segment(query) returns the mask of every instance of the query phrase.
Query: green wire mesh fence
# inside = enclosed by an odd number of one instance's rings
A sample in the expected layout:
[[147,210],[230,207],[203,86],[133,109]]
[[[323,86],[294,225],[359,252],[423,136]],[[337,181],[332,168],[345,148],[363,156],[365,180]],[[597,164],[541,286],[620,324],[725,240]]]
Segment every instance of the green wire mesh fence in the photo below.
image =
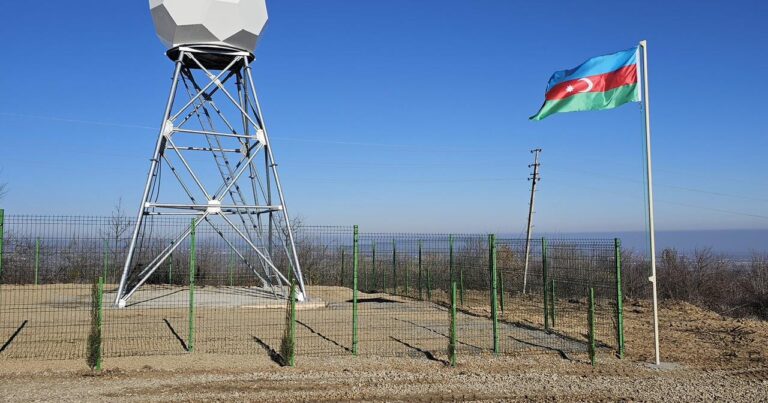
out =
[[[451,330],[451,282],[456,282],[456,348],[458,354],[558,352],[587,352],[589,347],[588,289],[595,288],[595,341],[600,352],[617,351],[621,342],[615,240],[532,239],[526,271],[526,241],[478,234],[360,233],[356,248],[352,226],[297,226],[296,243],[309,300],[297,304],[295,315],[288,315],[288,287],[265,287],[247,262],[255,255],[237,256],[230,247],[235,234],[217,231],[202,224],[197,227],[193,246],[188,237],[133,296],[122,310],[112,305],[127,249],[131,227],[124,217],[5,216],[0,247],[0,359],[23,358],[67,359],[84,357],[91,320],[91,286],[95,278],[104,277],[103,352],[105,357],[165,354],[202,353],[265,354],[279,358],[286,327],[294,323],[295,356],[352,355],[354,330],[359,355],[392,356],[404,355],[423,356],[447,362]],[[188,220],[167,219],[157,221],[151,235],[144,238],[137,264],[145,263],[171,241],[170,233],[190,224]],[[356,306],[353,298],[355,273],[358,287]],[[286,262],[274,261],[278,269],[285,269]]]

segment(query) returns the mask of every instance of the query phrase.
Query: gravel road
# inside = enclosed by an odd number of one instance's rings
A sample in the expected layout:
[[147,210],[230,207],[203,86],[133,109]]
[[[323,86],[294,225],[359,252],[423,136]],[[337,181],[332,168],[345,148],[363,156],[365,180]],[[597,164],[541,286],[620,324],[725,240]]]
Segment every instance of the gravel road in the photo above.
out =
[[296,368],[280,367],[265,354],[237,355],[196,353],[176,355],[108,358],[103,373],[95,375],[86,370],[83,360],[0,359],[0,401],[175,401],[432,401],[714,401],[753,402],[768,401],[768,322],[724,317],[688,304],[664,302],[661,313],[662,357],[671,363],[661,368],[649,366],[652,350],[650,307],[648,301],[628,301],[626,305],[627,356],[621,360],[605,353],[600,355],[597,367],[591,367],[585,355],[571,355],[567,358],[547,353],[521,355],[460,355],[457,368],[447,367],[443,362],[425,357],[380,358],[372,356],[298,357]]
[[549,354],[520,357],[498,357],[476,356],[462,358],[456,369],[426,359],[398,358],[389,359],[344,357],[329,359],[301,359],[296,368],[281,367],[265,358],[199,354],[183,356],[111,359],[104,373],[95,376],[83,370],[81,361],[51,361],[32,365],[3,365],[0,374],[0,395],[4,401],[100,401],[111,399],[122,401],[379,401],[497,401],[506,400],[561,401],[710,401],[715,400],[751,402],[768,401],[768,368],[761,366],[740,369],[705,370],[678,364],[664,369],[656,369],[642,363],[603,357],[599,366],[593,369],[586,361],[586,357],[572,357],[568,360]]

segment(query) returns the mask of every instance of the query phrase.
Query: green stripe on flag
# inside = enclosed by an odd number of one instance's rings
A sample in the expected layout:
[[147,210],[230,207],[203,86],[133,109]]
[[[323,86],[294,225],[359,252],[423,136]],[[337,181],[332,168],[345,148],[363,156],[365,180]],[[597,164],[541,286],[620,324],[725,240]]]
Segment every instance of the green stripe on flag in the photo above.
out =
[[534,116],[530,117],[531,120],[541,120],[555,113],[609,109],[617,107],[629,102],[640,102],[639,95],[637,88],[637,84],[630,84],[603,92],[591,92],[574,95],[564,99],[546,101],[538,113]]

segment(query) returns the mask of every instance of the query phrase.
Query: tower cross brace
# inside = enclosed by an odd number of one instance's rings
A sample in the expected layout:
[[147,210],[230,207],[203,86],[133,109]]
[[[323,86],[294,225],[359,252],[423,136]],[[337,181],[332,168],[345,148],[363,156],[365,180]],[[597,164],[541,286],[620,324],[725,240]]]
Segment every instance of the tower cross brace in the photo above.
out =
[[[175,62],[171,87],[137,216],[114,303],[121,308],[171,255],[191,233],[193,226],[208,225],[213,231],[273,296],[286,298],[288,293],[283,286],[294,281],[299,289],[299,300],[307,298],[293,231],[266,126],[256,92],[251,69],[252,53],[219,45],[181,46],[167,51]],[[165,240],[159,253],[143,253],[144,239],[153,229],[152,220],[160,216],[186,216],[191,218],[189,226]],[[161,174],[165,169],[170,170],[176,187],[170,192]],[[256,160],[263,154],[263,165]]]

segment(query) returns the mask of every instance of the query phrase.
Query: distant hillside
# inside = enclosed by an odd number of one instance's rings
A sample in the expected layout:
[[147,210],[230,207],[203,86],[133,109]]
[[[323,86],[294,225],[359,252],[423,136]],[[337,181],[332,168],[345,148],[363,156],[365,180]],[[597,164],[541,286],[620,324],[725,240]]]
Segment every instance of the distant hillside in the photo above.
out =
[[[681,252],[691,252],[696,249],[711,248],[714,252],[726,254],[733,257],[749,257],[754,252],[768,253],[768,230],[692,230],[688,231],[656,231],[657,251],[667,248],[674,248]],[[563,237],[612,238],[617,237],[621,238],[624,247],[642,252],[648,250],[648,237],[646,232],[589,232],[591,233],[544,234],[544,236]]]

